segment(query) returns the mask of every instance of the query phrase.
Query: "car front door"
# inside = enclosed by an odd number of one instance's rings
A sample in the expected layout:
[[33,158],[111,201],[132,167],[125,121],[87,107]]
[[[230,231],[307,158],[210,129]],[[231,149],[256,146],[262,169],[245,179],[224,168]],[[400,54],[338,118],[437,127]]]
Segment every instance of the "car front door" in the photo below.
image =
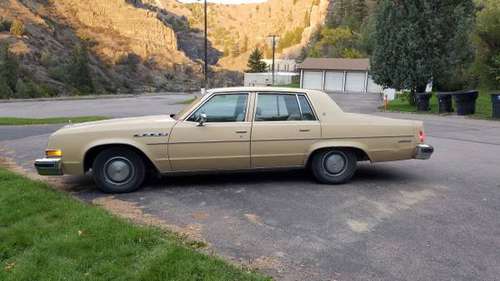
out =
[[309,100],[305,94],[287,93],[258,93],[255,105],[255,110],[251,140],[251,149],[252,167],[257,168],[289,167],[294,166],[303,166],[309,147],[321,136],[321,127]]
[[[249,100],[249,93],[226,93],[222,94],[215,94],[207,99],[201,106],[196,109],[186,118],[178,122],[172,130],[168,147],[170,163],[173,171],[212,170],[222,170],[245,169],[250,167],[250,140],[251,124],[247,115]],[[202,116],[206,116],[206,120],[202,125],[198,122]]]

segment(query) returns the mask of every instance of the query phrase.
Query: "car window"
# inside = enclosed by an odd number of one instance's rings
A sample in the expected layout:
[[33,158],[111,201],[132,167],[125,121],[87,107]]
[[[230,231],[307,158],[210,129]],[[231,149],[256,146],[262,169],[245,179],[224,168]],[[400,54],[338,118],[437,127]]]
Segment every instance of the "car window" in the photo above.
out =
[[198,122],[201,114],[206,114],[207,118],[207,122],[240,122],[245,121],[248,94],[230,94],[224,95],[220,94],[212,97],[191,115],[188,119],[188,121]]
[[309,102],[305,96],[306,95],[298,95],[298,98],[302,114],[302,120],[316,120],[315,116]]
[[257,100],[257,104],[255,116],[255,121],[285,121],[308,120],[316,120],[316,119],[308,100],[304,95],[288,94],[259,94]]

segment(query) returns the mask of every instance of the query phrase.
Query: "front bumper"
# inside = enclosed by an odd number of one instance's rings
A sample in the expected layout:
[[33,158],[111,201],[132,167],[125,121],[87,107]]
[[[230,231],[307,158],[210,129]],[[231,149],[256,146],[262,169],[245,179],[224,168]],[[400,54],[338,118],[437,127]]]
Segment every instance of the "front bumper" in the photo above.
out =
[[416,148],[416,153],[414,158],[416,159],[425,160],[430,159],[430,158],[434,151],[434,149],[431,145],[425,144],[418,144]]
[[36,168],[39,175],[48,176],[58,176],[63,175],[62,167],[61,162],[61,158],[45,158],[41,159],[37,159],[34,164],[35,168]]

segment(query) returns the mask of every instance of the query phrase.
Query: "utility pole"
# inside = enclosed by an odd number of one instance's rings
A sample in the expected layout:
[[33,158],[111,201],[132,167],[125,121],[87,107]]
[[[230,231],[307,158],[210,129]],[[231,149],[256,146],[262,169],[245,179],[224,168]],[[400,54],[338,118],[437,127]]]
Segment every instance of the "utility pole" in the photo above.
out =
[[276,38],[280,36],[276,35],[268,35],[269,38],[272,38],[272,85],[276,84],[275,83],[275,52]]
[[205,91],[207,90],[208,86],[208,35],[207,31],[208,27],[207,22],[207,0],[204,0],[204,85]]

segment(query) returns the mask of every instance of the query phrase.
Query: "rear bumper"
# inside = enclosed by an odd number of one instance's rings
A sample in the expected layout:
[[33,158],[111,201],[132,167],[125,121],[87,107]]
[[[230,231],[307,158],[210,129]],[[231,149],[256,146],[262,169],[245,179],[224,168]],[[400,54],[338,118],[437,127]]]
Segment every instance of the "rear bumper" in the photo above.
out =
[[34,164],[35,167],[39,175],[48,176],[58,176],[63,175],[62,167],[61,162],[61,158],[44,158],[42,159],[37,159]]
[[434,151],[434,149],[431,145],[425,144],[418,144],[416,148],[416,153],[414,158],[416,159],[425,160],[430,159],[430,158]]

